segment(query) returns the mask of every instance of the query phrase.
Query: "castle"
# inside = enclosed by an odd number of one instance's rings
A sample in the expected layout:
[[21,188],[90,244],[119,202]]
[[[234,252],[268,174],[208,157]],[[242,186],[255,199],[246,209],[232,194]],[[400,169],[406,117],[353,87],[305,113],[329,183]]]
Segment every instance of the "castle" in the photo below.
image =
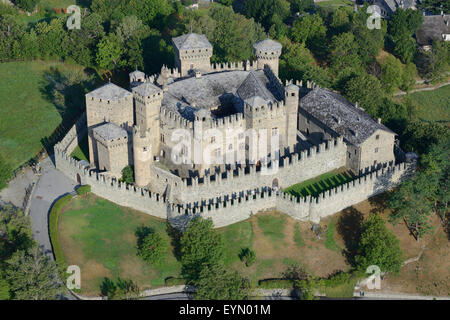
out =
[[[86,95],[86,115],[55,148],[55,159],[57,167],[79,182],[91,184],[94,192],[117,203],[130,206],[148,213],[174,220],[183,216],[199,214],[212,217],[217,227],[244,219],[257,211],[275,207],[304,220],[320,221],[320,217],[336,212],[339,204],[327,204],[323,212],[315,211],[313,202],[319,203],[319,199],[296,200],[279,193],[279,189],[301,182],[336,169],[347,168],[360,180],[369,177],[370,183],[366,190],[356,195],[351,186],[356,186],[355,181],[345,187],[354,195],[342,203],[348,206],[396,185],[410,166],[395,159],[396,135],[378,120],[374,120],[360,107],[351,103],[333,91],[322,88],[308,81],[305,88],[302,83],[289,81],[284,84],[278,79],[278,66],[282,48],[281,43],[268,39],[258,42],[254,45],[256,61],[220,64],[210,64],[213,48],[204,35],[190,33],[173,39],[176,69],[163,66],[159,75],[149,76],[138,70],[130,73],[130,91],[110,82]],[[81,163],[67,156],[85,132],[88,136],[90,163]],[[123,168],[130,165],[134,167],[135,185],[131,186],[119,182]],[[153,196],[154,206],[146,203]],[[337,189],[328,192],[340,193]]]

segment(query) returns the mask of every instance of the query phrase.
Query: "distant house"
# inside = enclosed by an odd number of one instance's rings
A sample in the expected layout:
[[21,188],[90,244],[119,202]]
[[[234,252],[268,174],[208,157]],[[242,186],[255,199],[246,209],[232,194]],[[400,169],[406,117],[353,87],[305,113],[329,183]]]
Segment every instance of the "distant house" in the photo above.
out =
[[442,13],[441,15],[436,15],[424,16],[424,20],[422,25],[420,29],[416,31],[415,35],[418,43],[424,50],[430,50],[433,40],[450,41],[450,15],[446,15]]
[[380,7],[380,13],[383,18],[389,18],[398,8],[407,9],[411,9],[415,10],[417,1],[415,0],[370,0],[371,5],[376,5]]

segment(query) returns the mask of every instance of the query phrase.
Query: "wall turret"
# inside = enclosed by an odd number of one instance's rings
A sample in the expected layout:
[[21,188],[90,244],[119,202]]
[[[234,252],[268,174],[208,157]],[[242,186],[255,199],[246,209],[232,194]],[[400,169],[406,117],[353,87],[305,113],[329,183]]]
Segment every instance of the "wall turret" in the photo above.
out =
[[142,187],[147,186],[150,182],[151,177],[150,166],[153,161],[152,152],[151,138],[151,134],[150,129],[144,130],[138,126],[133,126],[133,150],[134,164],[135,182],[137,186]]
[[281,54],[282,50],[282,45],[278,42],[274,41],[270,39],[265,40],[261,41],[254,44],[255,54],[257,58],[257,69],[264,69],[264,66],[267,65],[271,68],[274,74],[278,77],[279,58]]
[[297,141],[298,114],[299,96],[299,87],[293,84],[289,84],[289,85],[285,87],[285,99],[286,113],[287,111],[286,118],[287,123],[286,126],[286,144],[292,151]]

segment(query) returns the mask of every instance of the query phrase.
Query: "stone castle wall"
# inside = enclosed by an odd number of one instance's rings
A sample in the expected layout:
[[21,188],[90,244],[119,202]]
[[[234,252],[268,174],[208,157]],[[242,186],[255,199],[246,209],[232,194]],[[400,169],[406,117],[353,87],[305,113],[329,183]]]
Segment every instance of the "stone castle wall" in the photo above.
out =
[[[274,178],[279,179],[279,185],[285,187],[305,180],[345,164],[345,145],[340,137],[333,143],[328,145],[324,144],[301,153],[283,164],[276,175],[263,175],[254,167],[250,167],[250,172],[237,168],[238,176],[219,178],[209,183],[199,183],[198,178],[194,178],[190,183],[160,168],[154,169],[152,175],[158,175],[153,183],[159,182],[160,193],[151,192],[146,189],[120,183],[115,179],[103,174],[94,172],[85,162],[75,160],[69,155],[86,133],[86,120],[83,116],[72,128],[60,143],[55,144],[55,166],[72,179],[91,186],[92,192],[119,205],[129,207],[163,219],[168,219],[174,226],[183,229],[194,216],[212,217],[215,227],[221,227],[244,220],[260,211],[275,209],[284,212],[297,220],[318,222],[323,218],[389,189],[396,185],[411,173],[414,168],[414,163],[405,163],[376,170],[346,184],[325,192],[317,197],[296,198],[285,194],[272,192],[271,185]],[[177,196],[185,201],[177,204],[172,200],[181,189]]]

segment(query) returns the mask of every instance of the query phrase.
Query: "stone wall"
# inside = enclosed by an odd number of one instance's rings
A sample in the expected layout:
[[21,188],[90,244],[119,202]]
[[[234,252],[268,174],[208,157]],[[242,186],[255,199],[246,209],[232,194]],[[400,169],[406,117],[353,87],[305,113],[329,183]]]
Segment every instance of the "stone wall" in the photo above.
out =
[[280,187],[287,187],[315,177],[322,174],[345,166],[346,146],[343,141],[341,136],[336,139],[331,140],[310,148],[299,153],[295,153],[286,158],[280,158],[277,169],[275,161],[273,168],[268,166],[267,170],[262,169],[258,171],[255,165],[243,166],[235,169],[206,175],[202,178],[195,177],[187,179],[183,179],[183,184],[173,189],[173,197],[181,202],[194,201],[199,201],[226,194],[258,188],[264,186],[272,186],[274,183]]
[[[169,221],[178,228],[183,229],[192,218],[198,215],[212,217],[215,227],[226,226],[246,219],[260,211],[275,209],[284,212],[297,220],[318,222],[323,218],[391,188],[413,172],[415,163],[405,163],[376,170],[346,184],[325,192],[317,197],[296,198],[280,192],[274,192],[271,187],[272,180],[277,177],[281,186],[287,186],[307,179],[341,166],[345,163],[345,145],[340,137],[329,145],[323,144],[308,151],[303,151],[300,155],[296,155],[279,168],[278,174],[265,176],[253,169],[247,173],[241,169],[237,176],[222,178],[216,177],[217,180],[199,184],[197,177],[193,179],[193,184],[187,185],[187,180],[183,180],[160,168],[153,168],[152,174],[156,174],[165,195],[122,183],[113,178],[93,171],[86,162],[78,161],[69,156],[77,142],[82,138],[86,131],[82,125],[86,121],[83,116],[60,143],[55,145],[55,159],[56,167],[72,179],[91,186],[92,192],[119,205],[129,207]],[[174,193],[181,184],[183,192],[184,202],[176,205],[173,199]]]

